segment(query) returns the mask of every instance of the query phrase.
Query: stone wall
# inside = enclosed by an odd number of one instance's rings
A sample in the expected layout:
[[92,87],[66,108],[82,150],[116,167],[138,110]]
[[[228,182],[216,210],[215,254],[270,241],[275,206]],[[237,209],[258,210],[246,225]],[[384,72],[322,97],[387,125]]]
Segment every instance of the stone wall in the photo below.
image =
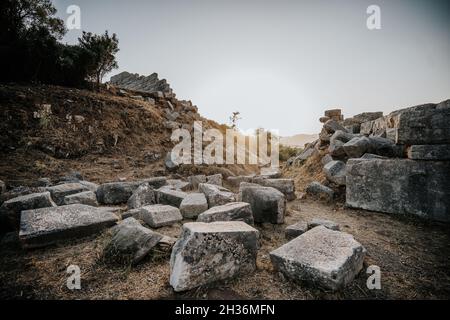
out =
[[163,93],[165,97],[175,97],[175,95],[169,84],[167,83],[166,79],[159,79],[157,73],[154,73],[148,76],[138,75],[140,74],[134,74],[127,72],[123,72],[114,76],[110,80],[110,84],[115,86],[119,88],[137,91],[149,93],[159,92]]
[[389,213],[410,214],[433,220],[450,222],[450,99],[436,104],[428,103],[398,110],[384,116],[382,112],[366,112],[344,119],[340,109],[327,110],[319,120],[324,124],[318,140],[306,146],[301,154],[288,160],[288,165],[298,165],[314,154],[321,154],[324,173],[328,181],[328,185],[338,193],[342,186],[346,186],[346,204],[350,207]]
[[412,214],[427,219],[439,221],[450,222],[450,161],[424,161],[404,159],[350,159],[347,163],[346,204],[351,207],[396,214]]

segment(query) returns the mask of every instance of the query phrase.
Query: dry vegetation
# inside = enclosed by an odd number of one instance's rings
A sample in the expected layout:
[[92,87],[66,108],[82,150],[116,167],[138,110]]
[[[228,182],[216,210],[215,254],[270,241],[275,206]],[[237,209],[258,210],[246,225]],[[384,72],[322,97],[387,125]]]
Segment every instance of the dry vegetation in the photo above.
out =
[[[289,204],[289,214],[284,225],[256,225],[261,232],[261,247],[258,254],[256,273],[182,293],[174,293],[169,284],[169,258],[167,253],[157,252],[133,268],[110,267],[102,262],[102,251],[109,237],[108,232],[98,236],[60,244],[49,248],[23,252],[13,239],[2,243],[0,257],[0,298],[11,299],[167,299],[189,298],[210,299],[236,298],[259,299],[445,299],[450,297],[450,273],[449,269],[450,235],[448,228],[443,225],[364,211],[346,209],[307,200],[295,200]],[[378,265],[382,272],[382,290],[368,290],[365,284],[367,276],[363,270],[354,282],[343,291],[336,293],[323,291],[287,280],[273,270],[268,254],[272,250],[286,242],[284,235],[285,226],[301,220],[307,221],[315,217],[331,219],[339,223],[343,230],[350,233],[365,246],[368,252],[364,265]],[[82,290],[72,292],[66,288],[66,267],[75,263],[81,267]],[[181,229],[181,224],[157,230],[176,237]]]
[[[169,257],[167,252],[156,252],[135,267],[129,268],[111,267],[102,261],[102,251],[109,237],[109,232],[87,238],[63,243],[48,248],[26,251],[21,249],[16,237],[9,235],[2,239],[0,247],[0,299],[166,299],[189,298],[212,299],[386,299],[448,299],[450,295],[450,231],[446,225],[384,214],[344,208],[341,200],[334,204],[327,204],[302,198],[289,203],[285,225],[256,225],[261,232],[261,247],[258,254],[256,272],[228,281],[178,294],[169,285]],[[105,182],[123,178],[132,179],[168,174],[164,168],[163,159],[149,160],[148,155],[163,154],[170,148],[170,132],[161,125],[164,100],[157,101],[156,105],[118,96],[110,92],[97,93],[46,86],[27,87],[13,86],[0,86],[1,123],[0,179],[11,185],[27,185],[41,177],[57,178],[71,170],[80,171],[86,179],[95,182]],[[340,224],[342,230],[350,233],[365,246],[368,252],[364,265],[379,265],[382,273],[382,290],[370,290],[366,288],[367,275],[363,271],[351,285],[341,292],[333,293],[290,282],[273,270],[268,253],[286,242],[284,235],[285,227],[300,220],[308,221],[315,217],[330,219]],[[319,155],[310,158],[301,166],[283,168],[283,175],[294,179],[298,193],[303,192],[307,184],[313,181],[325,182]],[[256,168],[245,166],[183,166],[176,174],[186,176],[193,173],[249,174]],[[71,291],[66,288],[66,268],[72,264],[80,265],[82,273],[82,290]],[[44,125],[32,117],[37,104],[52,104],[52,120]],[[161,233],[175,237],[179,236],[181,224],[159,229]],[[80,124],[67,121],[66,114],[81,115],[86,119]],[[45,149],[49,146],[71,156],[54,156]],[[197,116],[211,126],[225,130],[220,125]],[[194,119],[182,114],[184,123],[191,123]]]
[[[0,85],[0,151],[0,179],[13,186],[33,184],[40,177],[57,178],[72,170],[82,172],[87,180],[94,182],[116,181],[121,177],[129,180],[166,174],[163,158],[173,145],[170,139],[173,130],[164,127],[164,110],[166,106],[166,99],[162,98],[156,99],[155,105],[148,102],[118,96],[113,90],[109,91],[96,92],[52,86],[32,86]],[[181,173],[186,174],[190,172],[221,173],[227,176],[233,173],[239,174],[255,170],[254,166],[236,165],[222,166],[185,166],[180,168]],[[202,120],[204,128],[216,128],[224,132],[226,127],[204,118],[197,113],[191,114],[180,112],[179,123],[192,125],[194,120]],[[52,112],[44,121],[33,117],[34,112],[38,111],[40,106],[50,103]],[[85,119],[79,124],[73,116],[81,116]]]
[[284,177],[294,179],[296,190],[299,191],[304,192],[307,185],[314,181],[318,181],[324,184],[328,184],[324,174],[322,170],[323,166],[320,161],[324,154],[320,153],[314,155],[310,157],[301,165],[285,166],[282,171]]

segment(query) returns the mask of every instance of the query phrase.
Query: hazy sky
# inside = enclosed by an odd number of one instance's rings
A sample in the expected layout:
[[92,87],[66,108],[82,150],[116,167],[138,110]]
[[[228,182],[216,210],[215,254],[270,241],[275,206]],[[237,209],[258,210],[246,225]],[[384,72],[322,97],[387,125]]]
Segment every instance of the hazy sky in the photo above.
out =
[[[117,57],[120,68],[110,75],[125,71],[147,75],[156,72],[170,83],[178,98],[192,100],[199,108],[200,114],[225,124],[233,111],[240,111],[242,118],[239,125],[242,129],[261,127],[279,130],[282,135],[301,133],[318,133],[321,126],[318,119],[326,108],[341,107],[346,117],[365,111],[391,111],[398,108],[429,102],[439,102],[450,97],[450,1],[412,0],[341,0],[279,1],[217,0],[194,1],[188,0],[132,1],[98,1],[55,0],[55,4],[62,18],[67,19],[66,8],[73,3],[81,7],[81,29],[101,34],[105,30],[118,34],[120,50]],[[381,30],[369,30],[366,25],[367,16],[366,9],[373,3],[381,8]],[[75,43],[81,30],[71,30],[65,37],[64,42]]]

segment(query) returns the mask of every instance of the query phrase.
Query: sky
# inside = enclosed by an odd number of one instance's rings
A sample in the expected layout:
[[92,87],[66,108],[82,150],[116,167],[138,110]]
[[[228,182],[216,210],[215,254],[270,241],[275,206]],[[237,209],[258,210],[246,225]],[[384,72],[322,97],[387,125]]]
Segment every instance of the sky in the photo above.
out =
[[[450,98],[450,1],[426,0],[272,0],[137,0],[133,1],[99,0],[93,1],[53,0],[59,16],[65,20],[69,17],[67,6],[78,5],[81,11],[81,30],[69,30],[62,42],[75,44],[82,30],[102,34],[105,30],[118,35],[120,51],[117,55],[119,67],[104,79],[123,71],[148,75],[154,72],[167,79],[179,99],[192,100],[203,116],[227,124],[233,111],[240,111],[241,119],[237,125],[244,131],[260,127],[277,130],[284,136],[302,133],[318,133],[322,127],[318,119],[326,109],[341,108],[345,117],[368,111],[382,111],[386,113],[401,108],[429,102],[436,103]],[[369,5],[377,5],[380,9],[381,29],[369,30],[367,20],[371,15],[366,12]]]

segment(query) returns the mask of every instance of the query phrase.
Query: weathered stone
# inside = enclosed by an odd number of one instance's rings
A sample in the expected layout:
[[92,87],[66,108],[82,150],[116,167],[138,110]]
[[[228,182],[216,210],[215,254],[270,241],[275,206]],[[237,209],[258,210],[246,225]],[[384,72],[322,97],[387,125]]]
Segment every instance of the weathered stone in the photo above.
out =
[[444,102],[442,102],[438,105],[432,104],[427,104],[413,107],[402,111],[399,115],[398,123],[393,127],[397,129],[395,142],[398,144],[417,145],[434,144],[450,144],[450,106]]
[[343,148],[345,152],[349,158],[358,158],[360,157],[368,151],[371,145],[371,143],[370,139],[364,136],[360,136],[362,137],[356,137],[352,139],[348,142],[343,145]]
[[425,104],[394,111],[388,115],[375,120],[366,122],[361,125],[361,133],[373,136],[380,136],[383,132],[386,137],[392,139],[397,144],[405,145],[440,144],[450,144],[450,106],[444,101],[438,104]]
[[174,121],[178,119],[180,115],[178,112],[175,111],[171,112],[173,111],[169,111],[167,112],[166,113],[166,118],[170,121]]
[[346,143],[352,139],[357,135],[347,132],[340,130],[339,130],[334,133],[333,134],[330,139],[330,143],[332,143],[337,140],[342,142],[345,143]]
[[382,156],[369,153],[365,153],[360,159],[387,159],[387,157]]
[[167,184],[167,181],[165,177],[150,177],[152,178],[148,178],[135,182],[137,186],[141,185],[143,183],[147,183],[152,187],[155,189],[157,189]]
[[270,253],[272,263],[276,269],[283,273],[286,277],[295,281],[304,282],[327,289],[334,290],[338,290],[349,284],[361,270],[366,252],[365,248],[350,235],[345,233],[328,229],[322,226],[319,226],[308,231]]
[[331,156],[340,158],[346,156],[346,154],[343,146],[348,142],[356,136],[353,134],[339,130],[338,130],[331,136],[330,141],[330,145],[328,149],[329,152]]
[[344,143],[341,141],[337,140],[332,143],[330,143],[330,145],[328,149],[329,154],[334,157],[338,158],[342,158],[346,156],[346,155],[343,145],[344,147]]
[[56,204],[61,205],[64,203],[64,198],[68,195],[79,193],[85,191],[89,191],[89,188],[79,183],[65,183],[46,188],[47,191],[49,191]]
[[316,144],[311,143],[298,155],[293,158],[293,159],[289,161],[291,166],[291,164],[292,164],[296,165],[301,164],[310,157],[318,154],[318,150],[315,147]]
[[340,229],[339,225],[333,221],[324,219],[314,218],[312,221],[308,222],[307,227],[308,225],[308,229],[311,229],[318,226],[323,226],[331,230],[339,231]]
[[328,180],[338,185],[346,185],[346,164],[342,161],[336,160],[330,162],[324,166],[323,170]]
[[262,223],[267,222],[271,223],[278,224],[284,223],[284,218],[286,207],[286,199],[283,193],[272,187],[265,187],[257,185],[252,185],[241,183],[239,194],[240,201],[250,203],[255,223]]
[[189,182],[184,181],[180,179],[167,179],[167,185],[175,189],[185,191],[189,190],[191,186]]
[[331,155],[330,154],[326,154],[326,155],[322,157],[321,161],[322,165],[325,165],[330,162],[334,160],[333,159]]
[[183,200],[180,205],[180,210],[184,218],[195,218],[200,214],[208,209],[208,205],[207,200],[204,194],[202,193],[191,193],[186,196]]
[[86,187],[89,191],[96,192],[98,188],[98,184],[91,182],[83,180],[80,180],[78,183]]
[[381,112],[366,112],[358,114],[354,116],[353,117],[354,120],[360,122],[358,123],[363,123],[369,121],[375,120],[380,118],[383,117],[383,112],[379,111]]
[[164,226],[171,225],[182,220],[182,216],[179,209],[175,207],[167,205],[155,204],[157,205],[151,205],[142,207],[140,211],[139,218],[151,227],[156,228]]
[[200,183],[206,183],[206,175],[193,175],[188,178],[189,183],[190,183],[193,190],[197,190]]
[[0,182],[0,194],[6,192],[6,185],[1,179]]
[[200,222],[229,221],[242,221],[253,225],[254,221],[251,208],[249,203],[243,202],[234,202],[232,203],[228,203],[224,205],[218,206],[213,207],[202,213],[198,216],[197,221]]
[[235,194],[223,187],[204,183],[200,183],[198,187],[199,191],[205,194],[208,204],[209,208],[216,206],[225,204],[231,202],[235,202],[236,200]]
[[158,250],[164,252],[171,252],[172,249],[178,239],[176,238],[164,235],[163,235],[162,239],[158,242],[157,247]]
[[320,117],[319,120],[321,123],[325,123],[330,120],[330,117],[322,116],[324,117]]
[[134,191],[130,197],[127,202],[128,209],[131,209],[140,208],[144,206],[152,204],[156,204],[156,193],[154,189],[147,183],[143,183],[137,188]]
[[314,181],[309,184],[306,188],[306,193],[315,197],[326,200],[326,201],[330,201],[332,200],[334,196],[334,192],[331,188],[327,187],[316,181]]
[[282,177],[281,176],[281,172],[279,168],[275,167],[262,167],[260,170],[260,176],[264,177],[265,178],[270,178],[274,179]]
[[291,201],[295,199],[296,198],[295,191],[295,187],[294,180],[292,179],[272,179],[254,178],[252,182],[263,186],[275,188],[281,192],[285,195],[287,201]]
[[83,176],[80,172],[76,171],[72,171],[67,174],[59,178],[58,182],[61,183],[75,183],[85,179],[83,177]]
[[331,156],[339,158],[345,157],[346,155],[344,148],[344,145],[352,139],[354,138],[354,135],[350,133],[339,130],[338,130],[331,136],[330,141],[330,145],[328,148],[328,152],[329,152]]
[[170,187],[164,186],[157,190],[157,202],[160,204],[165,204],[173,206],[179,208],[184,198],[186,198],[187,194],[187,193],[179,190],[171,189]]
[[42,247],[54,243],[59,240],[84,237],[100,231],[115,224],[118,220],[117,216],[110,212],[94,207],[81,204],[72,204],[64,206],[22,211],[19,236],[25,248]]
[[300,221],[296,223],[285,228],[285,238],[289,240],[291,240],[299,236],[304,233],[308,230],[308,226],[306,222],[302,221]]
[[222,174],[218,173],[220,174],[211,175],[206,177],[206,183],[215,185],[222,186]]
[[121,216],[121,212],[124,211],[126,211],[127,208],[126,207],[114,206],[103,206],[101,207],[97,207],[101,210],[109,212],[115,214],[117,216]]
[[105,183],[100,185],[97,190],[97,198],[100,204],[115,204],[126,203],[133,193],[138,187],[141,184],[138,182],[112,182],[110,183]]
[[2,203],[13,198],[33,193],[42,193],[47,191],[45,187],[33,187],[23,186],[19,186],[0,194],[0,203]]
[[370,160],[350,159],[347,164],[347,177],[346,200],[347,205],[351,207],[390,213],[417,215],[427,219],[450,222],[450,161],[424,161],[404,159],[376,159]]
[[173,91],[170,86],[165,79],[159,79],[157,73],[154,73],[148,76],[139,75],[126,72],[122,72],[110,78],[110,84],[111,84],[118,88],[153,94],[156,98],[162,98],[167,95],[169,97],[174,96]]
[[227,182],[232,186],[235,187],[239,187],[240,183],[243,182],[252,182],[252,181],[255,176],[254,175],[250,175],[248,176],[231,176],[227,178]]
[[116,182],[106,183],[99,186],[97,190],[97,196],[99,203],[106,204],[115,204],[126,203],[133,193],[141,184],[146,183],[155,189],[159,188],[165,185],[166,181],[165,177],[153,177],[137,181],[127,182]]
[[136,209],[131,209],[124,212],[121,215],[122,220],[126,219],[130,217],[134,217],[139,218],[140,214],[140,208],[134,208]]
[[1,205],[0,210],[1,219],[9,224],[11,229],[19,229],[21,211],[25,210],[41,208],[50,207],[56,207],[56,205],[53,201],[49,192],[44,192],[42,193],[34,193],[21,196],[10,199],[6,201]]
[[76,203],[83,204],[93,206],[98,206],[97,198],[95,193],[91,191],[86,191],[78,193],[69,195],[68,195],[64,197],[64,203],[65,205],[74,204],[78,204]]
[[323,145],[329,144],[332,134],[328,132],[328,131],[324,129],[326,128],[322,128],[320,133],[319,134],[319,139]]
[[329,109],[324,112],[325,117],[333,118],[334,117],[340,117],[341,115],[342,110],[340,109]]
[[347,130],[335,120],[330,120],[326,122],[323,127],[328,133],[332,134],[339,130],[340,131],[346,132]]
[[445,145],[413,145],[408,148],[407,153],[409,159],[420,160],[450,160],[450,143]]
[[172,251],[170,263],[170,284],[177,292],[191,289],[217,281],[232,278],[241,274],[247,275],[256,269],[256,259],[257,253],[259,232],[255,229],[242,221],[232,221],[228,222],[219,222],[205,223],[197,222],[183,224],[183,232],[180,238],[175,245]]
[[126,219],[118,225],[111,229],[112,235],[111,239],[104,249],[104,257],[107,262],[126,265],[130,264],[134,265],[142,261],[152,248],[156,246],[163,237],[162,235],[142,226],[137,220],[131,217]]
[[370,142],[369,147],[366,151],[370,153],[388,157],[394,157],[398,155],[398,149],[392,141],[386,138],[378,137],[370,137],[368,138]]

